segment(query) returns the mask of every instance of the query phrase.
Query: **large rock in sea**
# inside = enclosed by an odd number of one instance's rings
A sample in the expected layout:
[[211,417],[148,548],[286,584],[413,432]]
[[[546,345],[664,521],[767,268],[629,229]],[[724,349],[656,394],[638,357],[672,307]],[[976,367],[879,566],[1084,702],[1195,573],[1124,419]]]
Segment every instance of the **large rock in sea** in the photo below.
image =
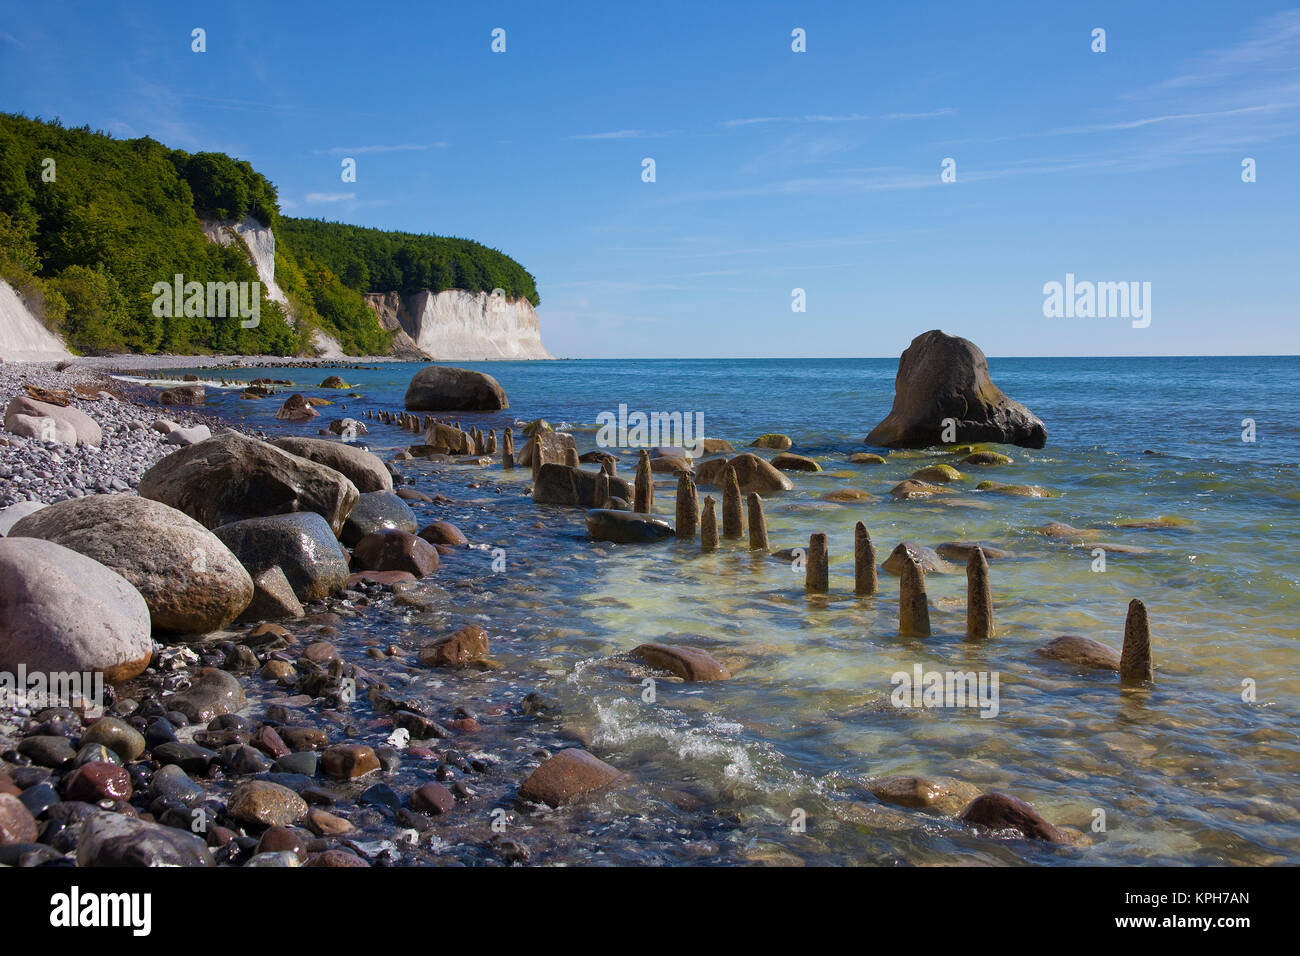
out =
[[673,537],[675,533],[673,525],[663,518],[655,515],[608,509],[589,510],[585,519],[590,539],[620,543],[646,543]]
[[330,527],[320,515],[310,512],[242,520],[218,527],[214,532],[236,556],[252,576],[257,577],[272,567],[280,567],[298,599],[303,602],[321,599],[344,587],[349,573],[347,557]]
[[243,519],[300,512],[314,512],[322,516],[336,536],[360,495],[355,485],[337,470],[289,453],[270,444],[235,432],[226,432],[204,441],[181,449],[159,461],[143,475],[139,485],[139,495],[167,504],[193,517],[209,529]]
[[[606,502],[595,500],[598,473],[562,464],[548,463],[541,466],[534,485],[533,498],[534,503],[601,508]],[[608,478],[608,496],[629,500],[633,497],[631,485],[624,479],[615,476]]]
[[1045,447],[1047,433],[1043,422],[1021,404],[1007,397],[990,379],[986,357],[974,343],[935,329],[916,337],[902,355],[896,379],[894,403],[889,414],[864,440],[869,445],[905,448],[924,448],[945,443],[943,420],[951,417],[957,423],[952,441],[964,443],[991,441],[1034,448]]
[[[102,432],[99,425],[88,415],[76,408],[51,404],[39,401],[24,395],[20,395],[13,398],[6,408],[4,419],[5,430],[27,437],[43,438],[47,435],[60,443],[72,446],[78,445],[101,446]],[[49,430],[41,423],[40,419],[53,419],[53,424]],[[35,433],[30,432],[35,421]]]
[[425,367],[413,377],[405,394],[404,405],[409,411],[494,411],[509,407],[505,392],[495,378],[485,373],[447,366],[435,366]]
[[94,495],[60,501],[16,522],[9,537],[39,538],[62,545],[95,560],[121,575],[143,595],[155,629],[184,633],[202,633],[225,627],[247,608],[253,596],[253,581],[236,556],[210,531],[190,517],[162,503],[132,495]]
[[62,672],[100,671],[108,682],[120,682],[140,674],[149,663],[152,655],[149,609],[140,593],[125,578],[94,560],[55,543],[33,538],[0,538],[0,671],[15,673],[20,663],[29,671]]
[[314,438],[287,437],[274,440],[272,444],[290,453],[333,469],[348,478],[362,494],[378,491],[391,491],[393,487],[392,476],[380,458],[367,450],[345,442]]
[[722,458],[707,460],[696,468],[697,484],[721,488],[723,484],[726,466],[730,463],[736,470],[740,491],[744,495],[754,492],[763,495],[792,490],[794,483],[769,462],[751,453],[743,453],[729,460]]

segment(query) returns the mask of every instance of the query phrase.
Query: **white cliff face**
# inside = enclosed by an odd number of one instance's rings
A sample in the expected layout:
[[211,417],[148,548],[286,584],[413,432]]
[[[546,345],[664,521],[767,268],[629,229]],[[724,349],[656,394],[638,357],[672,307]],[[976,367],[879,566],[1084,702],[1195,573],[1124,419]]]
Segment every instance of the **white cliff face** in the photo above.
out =
[[271,229],[250,216],[239,222],[228,220],[199,220],[206,238],[222,245],[229,245],[237,239],[242,240],[250,255],[250,259],[266,291],[266,296],[272,301],[287,306],[287,298],[275,281],[275,238]]
[[437,360],[512,360],[553,358],[543,345],[540,336],[540,320],[528,299],[508,299],[483,292],[473,293],[462,290],[447,290],[437,293],[425,290],[403,298],[396,293],[373,293],[366,296],[367,301],[376,312],[385,328],[394,331],[400,328],[420,351]]
[[55,362],[73,357],[63,342],[54,334],[31,312],[18,294],[7,282],[0,280],[0,359],[6,362]]

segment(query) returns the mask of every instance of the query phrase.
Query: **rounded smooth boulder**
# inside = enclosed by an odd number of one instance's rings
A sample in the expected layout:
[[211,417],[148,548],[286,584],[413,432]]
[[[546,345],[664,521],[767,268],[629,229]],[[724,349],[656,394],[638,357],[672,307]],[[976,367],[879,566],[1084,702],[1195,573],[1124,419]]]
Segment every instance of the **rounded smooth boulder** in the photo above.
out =
[[202,633],[225,627],[247,608],[254,594],[251,576],[220,539],[194,519],[162,503],[132,495],[95,495],[60,501],[18,521],[9,536],[36,538],[57,543],[92,559],[120,574],[144,596],[155,629],[181,633]]
[[237,521],[217,528],[213,532],[232,552],[252,576],[257,577],[274,566],[280,568],[298,600],[303,602],[321,599],[342,588],[349,576],[347,557],[330,527],[318,513],[306,512]]
[[21,663],[28,671],[65,672],[99,671],[110,684],[139,675],[150,662],[153,649],[148,605],[137,589],[117,573],[90,558],[55,543],[34,538],[0,538],[0,670],[15,673]]
[[322,516],[337,536],[360,495],[355,485],[337,470],[289,453],[265,442],[234,432],[226,432],[177,451],[159,461],[143,475],[139,485],[139,496],[160,501],[193,517],[209,529],[244,519],[311,511]]
[[494,411],[509,408],[505,392],[495,378],[485,373],[447,366],[435,366],[423,368],[412,378],[404,398],[405,409],[412,411]]

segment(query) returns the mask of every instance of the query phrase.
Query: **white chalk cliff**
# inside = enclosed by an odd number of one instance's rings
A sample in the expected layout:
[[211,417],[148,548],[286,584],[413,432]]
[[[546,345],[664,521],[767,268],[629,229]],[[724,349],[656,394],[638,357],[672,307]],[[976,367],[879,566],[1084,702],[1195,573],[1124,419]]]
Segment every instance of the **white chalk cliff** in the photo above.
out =
[[56,335],[48,330],[40,319],[32,313],[13,287],[0,279],[0,359],[6,362],[55,362],[73,357],[65,345]]
[[401,354],[413,347],[429,358],[442,361],[553,359],[541,342],[539,317],[528,299],[508,299],[486,293],[453,289],[435,293],[425,290],[404,297],[398,292],[366,294],[365,299],[378,316],[384,328],[394,332],[394,354]]

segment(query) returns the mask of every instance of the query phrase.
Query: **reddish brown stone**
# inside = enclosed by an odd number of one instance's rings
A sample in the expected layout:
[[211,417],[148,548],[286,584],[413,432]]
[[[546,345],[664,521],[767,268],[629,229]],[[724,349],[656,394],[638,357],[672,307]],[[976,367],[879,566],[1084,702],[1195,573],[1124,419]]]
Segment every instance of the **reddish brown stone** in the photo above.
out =
[[469,541],[456,525],[445,521],[435,521],[418,532],[419,537],[434,545],[446,545],[455,548],[463,548],[468,546]]
[[991,793],[976,797],[961,814],[961,819],[968,823],[985,827],[991,830],[1017,829],[1029,839],[1041,840],[1055,843],[1068,842],[1068,838],[1059,830],[1048,822],[1022,800],[1005,794]]
[[436,782],[430,782],[422,785],[411,794],[410,801],[411,808],[418,811],[439,815],[451,811],[455,806],[455,799],[450,790]]
[[480,730],[481,726],[477,720],[473,718],[462,718],[451,721],[449,725],[451,729],[463,733],[471,733]]
[[276,825],[269,828],[264,832],[259,841],[256,849],[256,853],[273,852],[291,852],[301,860],[305,861],[307,857],[306,840],[302,832],[288,827]]
[[132,794],[132,788],[129,773],[123,767],[107,762],[96,761],[84,764],[67,777],[64,786],[64,795],[66,800],[93,803],[104,799],[129,800]]
[[329,747],[323,754],[321,761],[322,770],[328,775],[337,779],[350,779],[362,776],[380,768],[380,763],[371,747],[358,744],[342,744]]
[[648,643],[639,646],[633,650],[632,655],[659,669],[668,671],[688,681],[728,680],[731,676],[730,671],[708,653],[700,649],[678,645],[668,645]]
[[481,660],[487,656],[489,651],[489,641],[486,632],[478,625],[468,625],[419,649],[419,655],[421,662],[429,666],[450,667],[458,667]]
[[321,666],[325,666],[339,657],[337,649],[331,642],[319,641],[307,645],[301,653],[300,658],[308,660]]
[[572,802],[607,787],[621,776],[619,771],[584,750],[572,748],[559,751],[535,770],[519,788],[519,797],[524,800],[556,807]]
[[411,533],[397,529],[384,529],[367,535],[357,542],[352,552],[352,567],[354,571],[406,571],[417,577],[424,577],[438,570],[439,562],[439,553],[433,545]]
[[250,745],[258,749],[272,758],[277,759],[292,752],[288,746],[273,727],[263,726],[252,735],[249,741]]

